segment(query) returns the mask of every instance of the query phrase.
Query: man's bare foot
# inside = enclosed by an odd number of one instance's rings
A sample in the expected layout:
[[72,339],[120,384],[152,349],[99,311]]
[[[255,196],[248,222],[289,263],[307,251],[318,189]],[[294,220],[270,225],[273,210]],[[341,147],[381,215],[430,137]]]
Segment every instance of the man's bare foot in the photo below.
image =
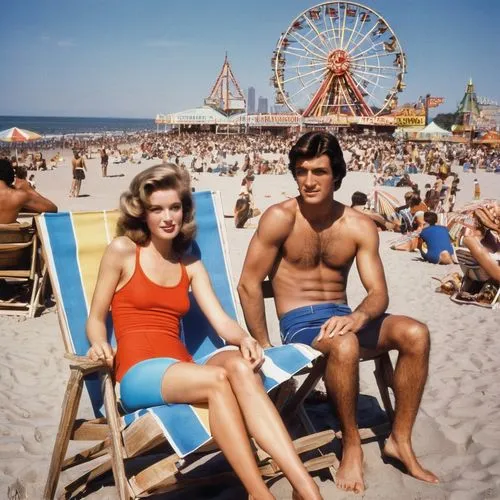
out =
[[364,493],[365,487],[363,477],[363,453],[360,445],[355,445],[357,446],[344,447],[341,461],[335,480],[337,487],[345,491],[351,491],[357,493]]
[[399,443],[391,434],[386,442],[383,450],[383,454],[389,457],[399,460],[406,468],[409,474],[417,479],[427,482],[435,484],[439,483],[439,480],[436,475],[422,467],[417,460],[410,442]]

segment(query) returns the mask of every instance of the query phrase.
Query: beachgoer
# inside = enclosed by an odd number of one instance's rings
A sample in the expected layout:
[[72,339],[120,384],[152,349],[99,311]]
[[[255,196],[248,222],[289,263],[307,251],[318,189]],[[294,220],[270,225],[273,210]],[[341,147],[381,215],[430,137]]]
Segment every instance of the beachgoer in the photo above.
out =
[[14,183],[15,177],[14,170],[9,160],[5,159],[0,159],[0,223],[3,224],[15,223],[20,212],[22,211],[39,213],[46,212],[57,212],[57,206],[32,188],[26,179],[18,179]]
[[[127,411],[157,405],[179,403],[208,403],[210,426],[213,436],[250,495],[254,498],[272,498],[258,470],[248,436],[252,435],[263,449],[274,458],[301,498],[321,499],[318,487],[309,475],[294,450],[292,442],[278,413],[265,391],[260,376],[255,376],[263,361],[263,349],[239,325],[224,312],[213,291],[208,274],[199,258],[184,255],[195,233],[193,205],[188,172],[172,164],[163,164],[146,169],[135,177],[120,201],[121,216],[118,223],[118,235],[106,249],[101,264],[87,324],[87,334],[92,346],[88,353],[92,360],[106,359],[110,367],[114,365],[116,378],[120,385],[121,400]],[[204,364],[195,364],[179,336],[180,320],[189,309],[189,288],[193,292],[198,304],[217,333],[237,349],[218,352]],[[116,354],[106,340],[106,319],[110,306],[117,340]]]
[[474,217],[477,225],[477,229],[474,233],[464,237],[463,241],[463,245],[468,248],[474,258],[485,272],[494,280],[500,283],[500,208],[497,204],[491,207],[485,207],[475,210]]
[[84,159],[77,150],[74,150],[74,157],[72,160],[72,166],[73,180],[69,196],[72,197],[79,197],[80,193],[81,185],[83,179],[85,179],[85,175],[86,165]]
[[[454,251],[448,230],[445,226],[437,225],[438,218],[436,213],[427,210],[424,214],[424,220],[427,225],[420,233],[418,247],[424,260],[431,263],[438,264],[454,264],[453,258]],[[422,248],[424,242],[428,250],[424,252]]]
[[369,217],[376,225],[379,230],[394,230],[394,225],[388,221],[380,214],[376,212],[371,211],[366,207],[368,199],[367,194],[357,191],[351,196],[351,208]]
[[[356,211],[334,200],[333,195],[340,187],[346,172],[342,151],[335,137],[325,132],[309,132],[300,138],[289,153],[289,167],[298,185],[299,193],[297,197],[272,206],[263,214],[249,247],[238,287],[241,302],[249,331],[264,348],[271,345],[265,319],[262,283],[266,277],[270,276],[283,342],[306,343],[323,352],[327,358],[325,377],[327,391],[336,407],[342,432],[343,456],[336,477],[336,484],[343,490],[363,492],[365,488],[363,476],[363,454],[356,422],[356,407],[360,358],[395,349],[399,351],[394,380],[396,414],[392,431],[384,447],[384,454],[400,460],[414,477],[433,483],[438,482],[437,476],[420,465],[411,446],[411,435],[427,376],[430,345],[429,331],[425,325],[409,317],[384,314],[388,303],[388,293],[383,269],[378,250],[378,233],[372,222]],[[367,295],[353,312],[347,304],[346,288],[349,271],[355,259]]]
[[100,153],[101,159],[101,167],[102,177],[107,177],[107,171],[109,159],[108,155],[105,148],[103,148]]

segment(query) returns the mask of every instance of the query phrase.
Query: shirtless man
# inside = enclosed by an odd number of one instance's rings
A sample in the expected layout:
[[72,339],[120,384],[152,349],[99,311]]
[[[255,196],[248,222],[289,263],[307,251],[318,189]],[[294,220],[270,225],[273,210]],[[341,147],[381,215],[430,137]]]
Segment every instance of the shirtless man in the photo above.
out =
[[56,205],[33,189],[25,179],[18,179],[14,184],[14,170],[9,160],[5,159],[0,159],[0,223],[3,224],[15,223],[18,216],[19,212],[24,211],[39,213],[44,212],[57,212],[58,209]]
[[[356,404],[358,392],[360,356],[367,356],[395,349],[399,351],[394,380],[396,412],[393,428],[384,448],[385,455],[399,459],[414,477],[432,483],[438,483],[437,477],[419,464],[412,448],[411,435],[427,376],[430,345],[429,331],[425,325],[408,317],[384,314],[389,302],[384,272],[378,250],[379,240],[375,224],[366,216],[334,200],[332,195],[341,185],[347,169],[336,137],[324,132],[310,132],[301,137],[289,153],[290,169],[298,185],[299,196],[272,206],[263,215],[248,250],[238,289],[248,329],[264,348],[271,346],[267,329],[261,283],[268,275],[271,280],[277,313],[280,319],[281,336],[284,343],[297,342],[308,344],[321,351],[327,358],[325,381],[328,392],[337,410],[343,437],[343,455],[336,479],[339,488],[362,493],[365,488],[362,468],[363,454],[356,422]],[[347,304],[346,287],[348,274],[354,260],[367,295],[353,312]]]
[[82,181],[85,177],[85,170],[87,170],[85,162],[83,157],[81,157],[79,151],[75,150],[73,151],[74,157],[72,160],[72,167],[73,179],[70,191],[69,197],[79,197],[80,193],[81,185]]

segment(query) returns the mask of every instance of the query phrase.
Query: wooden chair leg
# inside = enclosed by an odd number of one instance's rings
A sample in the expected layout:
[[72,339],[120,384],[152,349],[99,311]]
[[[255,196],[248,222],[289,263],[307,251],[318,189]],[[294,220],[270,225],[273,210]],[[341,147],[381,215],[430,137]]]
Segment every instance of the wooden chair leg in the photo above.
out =
[[72,427],[76,417],[79,405],[83,387],[83,374],[78,370],[71,370],[71,372],[63,402],[62,413],[54,447],[46,485],[43,496],[44,500],[52,500],[55,494],[61,470],[61,465],[67,450]]
[[126,477],[124,465],[124,449],[121,437],[120,421],[117,413],[116,400],[110,373],[106,373],[102,376],[104,388],[104,403],[110,431],[111,443],[110,448],[114,480],[120,500],[128,500],[132,497]]
[[390,397],[389,391],[389,387],[393,388],[393,378],[394,376],[392,363],[388,353],[385,353],[374,360],[375,364],[375,369],[374,373],[383,404],[385,410],[389,421],[392,423],[394,419],[394,411]]

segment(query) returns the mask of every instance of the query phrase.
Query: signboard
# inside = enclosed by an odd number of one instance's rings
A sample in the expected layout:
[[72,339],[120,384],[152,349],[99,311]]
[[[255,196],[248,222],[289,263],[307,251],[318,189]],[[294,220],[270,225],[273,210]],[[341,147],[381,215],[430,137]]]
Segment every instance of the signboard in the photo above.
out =
[[396,126],[401,127],[409,127],[418,126],[425,127],[425,109],[422,108],[406,107],[405,108],[401,108],[395,112],[395,122]]

